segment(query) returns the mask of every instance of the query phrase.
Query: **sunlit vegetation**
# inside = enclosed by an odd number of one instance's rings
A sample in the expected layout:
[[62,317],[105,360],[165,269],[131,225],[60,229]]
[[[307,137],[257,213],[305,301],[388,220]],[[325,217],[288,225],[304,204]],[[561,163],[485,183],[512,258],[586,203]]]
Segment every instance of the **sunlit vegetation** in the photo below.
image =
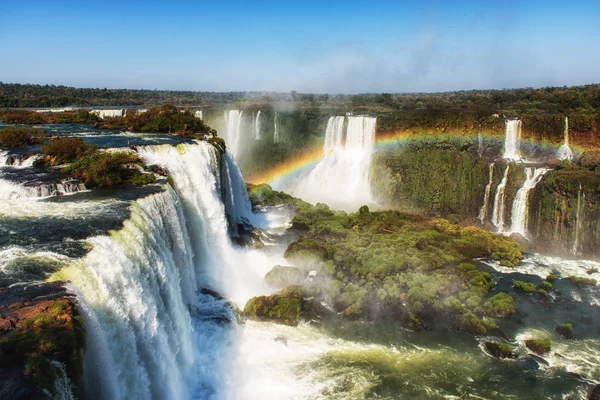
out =
[[104,123],[97,126],[112,129],[122,129],[134,132],[165,133],[177,134],[183,136],[192,136],[197,133],[216,133],[216,131],[204,123],[201,119],[197,118],[189,111],[181,111],[171,105],[166,105],[152,108],[146,112],[141,113],[134,110],[127,111],[125,116],[117,117],[106,117]]
[[42,129],[32,128],[21,128],[9,127],[0,130],[0,148],[11,148],[22,147],[32,145],[42,144],[45,139],[45,133]]
[[65,138],[56,138],[52,140],[46,145],[42,147],[42,151],[45,156],[45,161],[46,165],[54,166],[72,162],[80,158],[91,154],[97,150],[94,147],[81,138],[63,137]]
[[[393,318],[412,329],[419,329],[438,318],[446,319],[454,328],[480,334],[492,331],[497,327],[494,318],[510,316],[514,311],[513,297],[503,292],[488,299],[490,289],[494,286],[489,273],[481,271],[469,261],[475,258],[485,257],[497,260],[503,265],[516,266],[522,258],[520,246],[510,239],[473,227],[460,227],[442,219],[431,219],[417,215],[394,211],[372,212],[365,206],[353,214],[331,210],[324,204],[312,206],[302,202],[295,204],[296,210],[293,226],[300,236],[288,246],[284,257],[298,265],[308,265],[310,269],[317,269],[319,278],[313,283],[302,283],[305,294],[325,300],[346,318],[353,319]],[[289,202],[285,194],[269,191],[267,185],[249,186],[253,204],[272,204],[278,201]]]
[[44,112],[44,113],[27,110],[0,110],[0,121],[8,123],[21,124],[42,124],[65,123],[94,123],[100,120],[97,116],[91,113],[87,110],[83,109],[79,110],[60,112]]
[[530,339],[525,341],[526,347],[535,353],[541,355],[550,351],[551,347],[551,339],[546,337],[538,337]]

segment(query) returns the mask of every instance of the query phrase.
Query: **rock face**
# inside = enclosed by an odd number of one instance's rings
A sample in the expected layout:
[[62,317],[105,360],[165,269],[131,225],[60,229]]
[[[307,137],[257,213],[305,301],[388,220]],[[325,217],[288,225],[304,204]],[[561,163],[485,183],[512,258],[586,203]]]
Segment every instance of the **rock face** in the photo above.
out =
[[[0,398],[13,399],[39,399],[60,397],[56,384],[57,380],[65,381],[67,377],[72,384],[74,393],[78,394],[81,387],[82,367],[82,359],[84,348],[84,334],[82,320],[78,315],[73,295],[68,293],[64,286],[64,282],[42,283],[0,288]],[[63,370],[58,363],[62,363],[67,376],[65,378]]]
[[590,393],[589,400],[600,400],[600,385],[597,385],[592,391],[592,392]]
[[277,293],[271,296],[261,296],[250,299],[246,304],[244,308],[244,314],[246,317],[260,320],[271,320],[275,322],[291,326],[297,326],[302,312],[303,295],[300,287],[293,286],[284,289]]

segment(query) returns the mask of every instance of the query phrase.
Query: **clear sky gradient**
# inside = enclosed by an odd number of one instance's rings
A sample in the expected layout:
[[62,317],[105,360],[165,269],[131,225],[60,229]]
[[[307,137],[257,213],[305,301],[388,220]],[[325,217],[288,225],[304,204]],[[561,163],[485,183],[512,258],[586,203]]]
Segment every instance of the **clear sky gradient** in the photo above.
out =
[[0,1],[0,82],[59,84],[80,87],[171,89],[211,91],[292,91],[322,93],[400,92],[576,85],[600,82],[600,1],[366,1],[192,1],[18,1]]

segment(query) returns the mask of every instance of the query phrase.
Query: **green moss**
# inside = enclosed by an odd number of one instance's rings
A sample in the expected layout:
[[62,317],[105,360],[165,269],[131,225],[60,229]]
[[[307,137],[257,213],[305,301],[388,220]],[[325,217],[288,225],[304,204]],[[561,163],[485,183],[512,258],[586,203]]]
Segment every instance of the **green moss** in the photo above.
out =
[[525,343],[526,347],[535,353],[540,355],[548,352],[551,348],[551,338],[539,337],[541,338],[535,338],[526,340]]
[[559,324],[555,329],[557,333],[568,339],[573,339],[574,337],[573,325],[570,323],[562,323],[564,324]]
[[580,287],[589,286],[594,286],[597,284],[597,280],[593,278],[589,278],[574,276],[569,276],[568,278],[571,282],[573,284]]
[[548,276],[547,274],[546,281],[551,282],[552,282],[558,278],[557,275],[551,274],[549,274]]
[[143,185],[152,184],[156,182],[156,177],[155,175],[150,173],[146,173],[140,174],[138,172],[138,174],[134,174],[132,178],[130,180],[132,184],[137,185]]
[[266,319],[287,325],[293,326],[297,325],[301,316],[302,308],[302,290],[298,287],[289,287],[271,296],[261,296],[250,299],[246,304],[244,308],[244,315],[249,318],[262,319]]
[[168,175],[166,179],[168,184],[173,188],[175,188],[174,180],[173,180],[172,176]]
[[553,284],[547,281],[543,281],[542,283],[541,281],[540,288],[547,291],[554,289],[553,288]]
[[485,342],[484,346],[489,353],[498,358],[514,358],[515,356],[513,350],[511,346],[505,343],[495,342]]
[[514,313],[514,302],[512,297],[506,293],[500,292],[486,301],[483,306],[483,309],[486,314],[496,317],[505,317],[510,315]]
[[531,294],[531,293],[535,292],[536,288],[534,284],[521,281],[516,281],[513,283],[513,287],[517,290],[521,291],[527,294]]

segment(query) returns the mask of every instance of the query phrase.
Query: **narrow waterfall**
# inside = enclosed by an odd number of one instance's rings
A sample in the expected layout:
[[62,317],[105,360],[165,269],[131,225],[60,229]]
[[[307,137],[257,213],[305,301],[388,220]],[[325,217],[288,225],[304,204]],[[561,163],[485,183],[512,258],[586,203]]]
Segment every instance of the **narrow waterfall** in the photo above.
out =
[[527,236],[527,230],[529,211],[528,197],[530,192],[539,182],[548,169],[544,168],[526,168],[525,171],[526,179],[522,187],[518,190],[513,203],[511,221],[511,227],[510,229],[511,233],[518,233],[524,236]]
[[35,161],[40,158],[40,154],[26,154],[22,155],[10,154],[5,151],[0,151],[0,167],[5,166],[10,166],[14,168],[23,168],[32,167]]
[[279,114],[275,113],[274,120],[274,138],[273,136],[274,143],[278,143],[280,141],[279,126],[279,120],[278,115]]
[[478,149],[477,151],[480,158],[482,158],[483,153],[484,149],[483,142],[483,138],[481,132],[479,132],[478,135]]
[[125,110],[123,109],[115,109],[109,110],[103,109],[101,110],[91,110],[90,113],[97,115],[99,118],[104,119],[108,117],[120,117],[125,115]]
[[260,120],[261,110],[259,110],[256,115],[254,123],[254,134],[255,140],[259,140],[261,139],[261,135],[260,128],[261,130]]
[[519,120],[505,120],[505,147],[503,157],[505,159],[515,160],[516,161],[521,160],[520,146],[522,127],[522,122]]
[[224,197],[225,210],[228,217],[232,235],[238,233],[238,225],[251,225],[257,227],[262,227],[252,211],[252,207],[247,192],[246,185],[240,172],[231,154],[228,150],[224,155],[224,161],[222,164],[221,176],[223,199]]
[[242,142],[241,131],[242,111],[238,110],[229,110],[224,112],[225,127],[226,126],[224,138],[227,144],[227,146],[231,151],[235,158],[239,156],[241,149]]
[[194,115],[195,117],[200,119],[203,120],[203,112],[202,110],[199,110],[195,111]]
[[492,222],[499,232],[503,232],[504,228],[504,217],[505,189],[507,181],[510,164],[507,164],[503,177],[497,188],[494,200],[494,206],[492,216]]
[[345,117],[331,117],[328,122],[323,150],[323,158],[308,174],[300,178],[285,189],[290,191],[294,195],[314,203],[321,202],[326,203],[335,208],[344,209],[348,211],[355,211],[359,206],[372,203],[369,180],[369,174],[372,152],[375,142],[376,117],[350,116],[347,120],[346,135],[343,134]]
[[572,161],[574,157],[574,154],[569,145],[569,134],[568,117],[565,117],[564,122],[564,142],[562,146],[558,149],[557,154],[557,158],[560,160],[565,160]]
[[580,182],[577,200],[576,216],[576,220],[574,238],[572,250],[572,254],[576,255],[580,255],[579,245],[580,247],[580,231],[582,227],[582,222],[584,218],[583,214],[584,210],[585,200],[585,193],[583,193],[582,186]]
[[491,163],[489,167],[489,174],[488,183],[485,188],[484,199],[483,205],[482,206],[480,210],[479,218],[481,222],[481,224],[484,224],[487,216],[487,213],[489,198],[493,181],[493,173],[494,163]]

